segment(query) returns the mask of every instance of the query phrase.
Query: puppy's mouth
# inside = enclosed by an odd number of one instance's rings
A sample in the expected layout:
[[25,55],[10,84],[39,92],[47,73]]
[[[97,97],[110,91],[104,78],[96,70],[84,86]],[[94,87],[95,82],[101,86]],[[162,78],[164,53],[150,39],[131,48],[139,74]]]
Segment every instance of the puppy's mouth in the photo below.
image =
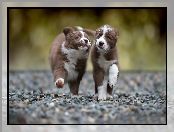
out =
[[82,46],[82,45],[78,47],[79,50],[88,52],[90,48],[89,46],[85,45]]
[[91,46],[91,43],[89,42],[85,43],[87,42],[81,42],[79,46],[78,47],[80,50],[88,52]]
[[96,45],[96,49],[97,48],[99,52],[107,53],[109,49],[104,47],[105,46]]
[[104,47],[99,45],[98,47],[97,45],[97,48],[105,50],[104,49]]

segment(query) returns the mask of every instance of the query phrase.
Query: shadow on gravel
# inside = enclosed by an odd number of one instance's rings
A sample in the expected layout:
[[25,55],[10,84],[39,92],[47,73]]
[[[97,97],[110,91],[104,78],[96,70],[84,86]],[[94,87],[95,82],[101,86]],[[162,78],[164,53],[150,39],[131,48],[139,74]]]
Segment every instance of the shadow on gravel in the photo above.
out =
[[21,72],[17,71],[11,71],[9,74],[9,114],[8,116],[10,124],[166,124],[166,72],[121,72],[118,85],[116,89],[114,89],[113,95],[113,99],[108,100],[104,101],[98,101],[93,98],[94,92],[94,84],[91,73],[86,73],[80,86],[80,96],[71,98],[69,93],[69,89],[66,84],[64,89],[56,89],[52,80],[52,74],[48,71],[25,71]]

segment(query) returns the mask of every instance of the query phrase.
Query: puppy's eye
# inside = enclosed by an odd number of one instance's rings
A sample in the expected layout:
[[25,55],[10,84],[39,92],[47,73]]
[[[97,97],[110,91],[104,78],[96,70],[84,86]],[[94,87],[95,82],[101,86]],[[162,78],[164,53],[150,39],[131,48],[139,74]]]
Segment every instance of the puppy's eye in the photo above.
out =
[[75,36],[75,39],[79,39],[79,36]]
[[112,39],[111,36],[107,36],[108,39]]
[[113,36],[111,35],[107,35],[107,38],[111,40],[113,39]]
[[102,36],[104,34],[101,32],[100,31],[99,36]]
[[104,33],[100,32],[97,34],[97,37],[101,37],[103,34]]

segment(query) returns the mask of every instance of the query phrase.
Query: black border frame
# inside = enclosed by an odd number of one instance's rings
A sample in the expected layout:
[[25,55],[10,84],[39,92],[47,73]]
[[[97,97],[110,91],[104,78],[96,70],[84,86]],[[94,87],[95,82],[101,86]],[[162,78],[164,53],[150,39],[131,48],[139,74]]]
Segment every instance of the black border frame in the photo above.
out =
[[[167,7],[165,6],[163,7],[7,7],[7,125],[167,125]],[[166,37],[165,35],[166,39],[166,70],[165,68],[166,76],[166,123],[164,124],[10,124],[9,121],[9,10],[12,9],[52,9],[50,8],[55,9],[57,8],[62,9],[67,9],[65,8],[72,9],[90,9],[95,8],[102,9],[100,8],[111,9],[161,9],[161,8],[165,9],[166,13],[166,26],[165,24],[166,32]]]

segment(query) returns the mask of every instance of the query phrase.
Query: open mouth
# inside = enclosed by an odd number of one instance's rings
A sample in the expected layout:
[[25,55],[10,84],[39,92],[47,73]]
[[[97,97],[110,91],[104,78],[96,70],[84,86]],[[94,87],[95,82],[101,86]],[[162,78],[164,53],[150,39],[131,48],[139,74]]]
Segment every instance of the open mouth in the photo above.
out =
[[87,46],[80,46],[79,49],[85,51],[89,51],[89,47]]

